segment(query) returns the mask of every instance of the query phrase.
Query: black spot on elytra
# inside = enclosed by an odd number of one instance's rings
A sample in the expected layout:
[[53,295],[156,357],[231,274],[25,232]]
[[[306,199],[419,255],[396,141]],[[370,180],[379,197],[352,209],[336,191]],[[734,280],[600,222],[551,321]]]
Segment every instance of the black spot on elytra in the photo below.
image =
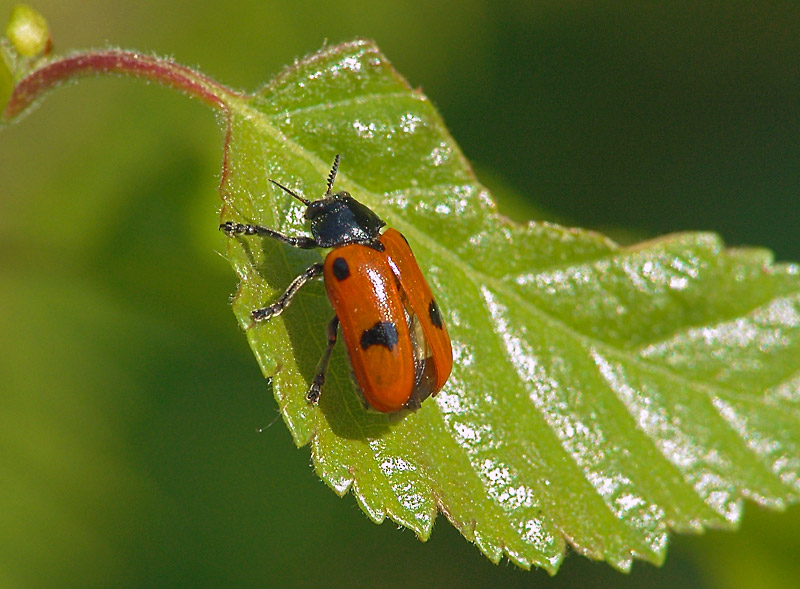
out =
[[382,345],[391,351],[398,342],[398,333],[395,325],[391,322],[377,322],[374,326],[366,330],[362,333],[360,342],[362,349],[366,350],[373,345]]
[[442,329],[443,327],[443,322],[441,316],[440,311],[437,304],[435,300],[431,300],[428,311],[431,321],[437,328]]
[[339,281],[343,281],[350,276],[350,272],[349,267],[346,260],[341,257],[337,257],[334,261],[332,265],[332,269],[334,277]]

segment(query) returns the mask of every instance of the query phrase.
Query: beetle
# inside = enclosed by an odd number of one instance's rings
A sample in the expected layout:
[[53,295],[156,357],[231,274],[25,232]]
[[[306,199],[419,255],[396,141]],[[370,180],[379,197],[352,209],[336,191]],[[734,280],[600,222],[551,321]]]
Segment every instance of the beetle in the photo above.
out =
[[292,281],[283,293],[273,304],[250,312],[253,322],[262,322],[277,316],[287,308],[300,288],[313,279],[323,277],[327,294],[335,314],[327,326],[327,344],[305,397],[312,405],[318,402],[332,352],[341,327],[355,381],[367,406],[380,412],[391,413],[405,409],[416,410],[426,398],[437,394],[449,377],[453,364],[451,342],[440,310],[405,238],[399,231],[390,228],[381,233],[386,224],[377,214],[344,191],[332,192],[340,160],[337,153],[327,180],[327,189],[321,199],[312,202],[271,178],[272,183],[306,206],[304,217],[310,226],[311,236],[287,236],[267,227],[228,221],[218,227],[230,237],[260,235],[302,249],[331,248],[323,263],[314,263]]

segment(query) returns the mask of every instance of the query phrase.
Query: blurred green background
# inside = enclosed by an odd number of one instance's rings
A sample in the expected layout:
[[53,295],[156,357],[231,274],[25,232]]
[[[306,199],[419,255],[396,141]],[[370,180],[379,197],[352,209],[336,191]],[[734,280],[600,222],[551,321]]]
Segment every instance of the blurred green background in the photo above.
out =
[[[375,527],[350,498],[339,499],[314,477],[306,448],[297,450],[280,421],[258,434],[276,416],[276,406],[227,304],[236,279],[219,254],[225,239],[216,231],[221,135],[209,109],[170,90],[127,79],[90,79],[55,91],[29,118],[0,132],[0,514],[0,587],[172,586],[460,586],[791,587],[800,579],[800,509],[777,515],[748,505],[741,532],[673,538],[667,562],[661,569],[637,562],[629,577],[571,554],[553,581],[545,573],[491,565],[441,517],[427,545],[390,523]],[[364,0],[200,3],[184,0],[130,2],[45,0],[35,3],[51,24],[57,50],[111,45],[170,55],[238,89],[254,90],[294,59],[322,46],[358,36],[374,38],[399,70],[437,104],[455,137],[508,214],[519,219],[538,217],[606,230],[621,239],[694,229],[719,231],[729,243],[768,246],[782,259],[800,260],[797,199],[800,179],[800,7],[796,1],[639,3],[415,1],[381,4]],[[1,1],[3,23],[13,3]]]

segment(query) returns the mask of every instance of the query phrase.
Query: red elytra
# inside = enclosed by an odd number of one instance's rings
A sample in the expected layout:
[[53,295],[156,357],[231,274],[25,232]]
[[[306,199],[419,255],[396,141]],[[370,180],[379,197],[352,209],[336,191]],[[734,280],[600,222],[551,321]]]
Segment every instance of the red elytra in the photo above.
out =
[[368,245],[350,244],[334,249],[326,258],[323,272],[327,293],[340,324],[356,380],[367,403],[377,411],[392,412],[405,408],[417,408],[426,397],[437,394],[447,380],[452,367],[452,354],[449,336],[441,318],[438,307],[411,251],[403,236],[395,229],[388,229],[378,240],[385,250],[380,251]]
[[375,410],[388,413],[405,409],[416,410],[425,398],[436,394],[445,385],[452,368],[452,351],[450,339],[439,308],[404,236],[394,228],[379,233],[385,224],[377,215],[346,192],[331,193],[340,158],[337,154],[328,179],[327,190],[322,199],[310,201],[274,181],[277,186],[306,205],[305,217],[310,223],[312,236],[289,237],[266,227],[229,221],[219,226],[229,235],[264,235],[298,248],[333,248],[323,263],[315,263],[294,280],[276,302],[250,313],[254,321],[264,321],[281,313],[290,303],[297,291],[311,279],[323,276],[327,293],[335,313],[327,328],[328,343],[305,398],[313,404],[318,401],[340,324],[356,381],[366,404]]

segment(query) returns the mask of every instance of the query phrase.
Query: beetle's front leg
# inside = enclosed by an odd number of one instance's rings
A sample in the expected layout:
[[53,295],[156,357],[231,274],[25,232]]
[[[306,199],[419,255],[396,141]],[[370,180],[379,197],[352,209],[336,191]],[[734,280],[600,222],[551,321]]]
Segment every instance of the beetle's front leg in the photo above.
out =
[[300,236],[294,237],[285,235],[266,227],[258,225],[236,223],[231,221],[220,224],[219,229],[223,231],[230,237],[237,235],[258,235],[270,237],[291,246],[303,249],[313,249],[321,246],[312,238],[307,236]]

